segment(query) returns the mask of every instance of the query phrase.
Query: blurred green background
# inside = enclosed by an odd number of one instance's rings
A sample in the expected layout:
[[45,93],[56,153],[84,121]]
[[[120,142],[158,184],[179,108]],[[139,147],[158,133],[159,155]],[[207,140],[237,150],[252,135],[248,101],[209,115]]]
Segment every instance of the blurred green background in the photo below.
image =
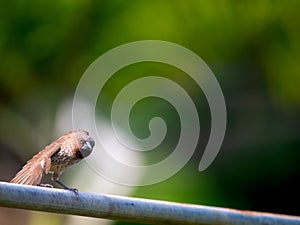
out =
[[[108,105],[99,106],[99,112],[107,116],[109,112],[109,106],[120,89],[127,83],[143,74],[150,75],[154,73],[170,78],[179,83],[196,102],[201,125],[201,136],[197,150],[192,159],[178,174],[161,183],[145,187],[136,188],[133,195],[140,197],[270,212],[300,215],[300,208],[296,206],[299,202],[300,154],[300,76],[299,72],[300,52],[300,1],[295,0],[287,1],[138,1],[103,0],[99,1],[69,0],[51,1],[1,1],[0,14],[0,149],[0,180],[8,181],[26,160],[42,146],[52,140],[55,117],[58,107],[64,98],[72,97],[79,81],[85,70],[98,56],[119,45],[138,40],[153,39],[168,41],[182,45],[199,55],[213,71],[224,93],[228,115],[227,132],[220,152],[213,164],[205,172],[198,172],[197,168],[210,132],[210,116],[208,106],[202,92],[188,76],[167,66],[148,63],[125,68],[122,75],[114,77],[103,91]],[[168,155],[178,136],[178,117],[173,108],[161,101],[155,103],[155,99],[148,99],[136,106],[132,111],[131,124],[137,136],[147,136],[147,125],[150,117],[159,114],[167,121],[170,134],[165,142],[158,155],[149,155],[149,163]],[[52,224],[64,224],[64,219],[50,219]],[[28,219],[28,224],[37,224],[32,220]]]

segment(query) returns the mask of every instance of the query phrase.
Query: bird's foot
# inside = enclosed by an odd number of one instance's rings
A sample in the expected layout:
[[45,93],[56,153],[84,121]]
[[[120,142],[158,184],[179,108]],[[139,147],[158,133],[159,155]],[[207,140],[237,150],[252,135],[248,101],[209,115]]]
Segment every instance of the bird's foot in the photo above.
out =
[[75,193],[77,201],[79,198],[78,189],[74,188],[71,188],[66,186],[66,187],[63,188],[66,190],[67,190],[71,191]]
[[78,201],[79,198],[78,189],[74,188],[71,188],[66,185],[60,181],[58,180],[55,181],[66,190],[73,191],[75,194]]
[[52,188],[54,187],[50,184],[39,184],[39,186],[43,187]]

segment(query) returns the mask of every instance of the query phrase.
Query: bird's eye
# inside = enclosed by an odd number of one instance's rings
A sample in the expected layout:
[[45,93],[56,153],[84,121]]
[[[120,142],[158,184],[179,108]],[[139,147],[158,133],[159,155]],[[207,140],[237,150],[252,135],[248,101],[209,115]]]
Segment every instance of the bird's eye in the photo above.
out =
[[82,139],[79,140],[81,141],[79,141],[81,145],[82,145],[86,142]]

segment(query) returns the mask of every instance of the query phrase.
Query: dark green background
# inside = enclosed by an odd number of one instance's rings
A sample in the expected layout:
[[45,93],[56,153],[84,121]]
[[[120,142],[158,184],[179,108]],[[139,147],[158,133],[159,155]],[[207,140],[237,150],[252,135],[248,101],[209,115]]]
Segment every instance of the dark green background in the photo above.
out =
[[[104,91],[108,105],[98,107],[98,112],[108,116],[108,108],[121,87],[139,76],[157,73],[178,82],[196,102],[201,125],[201,139],[192,160],[175,176],[162,183],[136,189],[134,195],[140,197],[270,212],[300,215],[299,201],[300,117],[300,83],[299,64],[300,56],[299,1],[129,1],[85,1],[81,0],[69,1],[16,1],[1,1],[0,12],[0,158],[1,180],[9,180],[19,166],[25,162],[28,155],[32,155],[40,145],[31,138],[33,134],[45,136],[52,136],[56,110],[62,99],[73,96],[79,80],[86,69],[97,57],[109,50],[122,44],[138,40],[153,39],[175,42],[191,50],[201,57],[213,71],[224,93],[228,115],[227,131],[221,151],[212,165],[204,172],[198,172],[197,167],[208,139],[210,128],[210,115],[206,100],[202,92],[186,74],[171,67],[154,63],[132,65],[119,72],[107,85]],[[131,124],[137,136],[144,137],[148,135],[147,125],[150,118],[159,115],[165,119],[170,130],[160,150],[160,154],[148,154],[149,163],[165,158],[170,152],[171,147],[175,145],[179,134],[178,116],[172,105],[153,97],[140,102],[132,111]],[[12,163],[8,163],[11,158],[16,159]],[[62,220],[54,224],[64,224]]]

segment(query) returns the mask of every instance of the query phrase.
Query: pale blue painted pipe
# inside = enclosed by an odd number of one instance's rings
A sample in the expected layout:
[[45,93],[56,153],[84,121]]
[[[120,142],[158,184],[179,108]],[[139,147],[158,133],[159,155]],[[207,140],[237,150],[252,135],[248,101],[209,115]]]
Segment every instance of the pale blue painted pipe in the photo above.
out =
[[126,221],[155,224],[180,224],[219,225],[223,224],[230,225],[300,225],[300,217],[267,213],[249,211],[245,211],[223,208],[170,202],[109,195],[79,192],[79,196],[77,200],[75,193],[71,191],[52,188],[18,185],[4,182],[0,182],[0,206],[15,208],[76,215]]

